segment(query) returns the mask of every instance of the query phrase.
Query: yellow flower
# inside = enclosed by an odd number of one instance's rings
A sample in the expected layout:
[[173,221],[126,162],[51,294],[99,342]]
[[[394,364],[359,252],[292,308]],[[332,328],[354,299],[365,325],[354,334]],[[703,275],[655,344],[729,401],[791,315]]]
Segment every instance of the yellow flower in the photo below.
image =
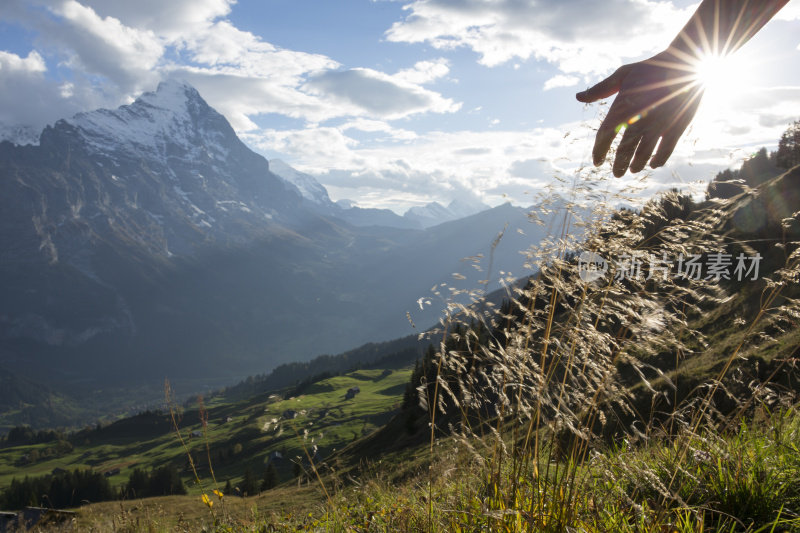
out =
[[214,489],[213,492],[221,501],[223,497],[223,493],[220,491],[216,489]]
[[213,501],[209,498],[207,494],[203,493],[201,499],[205,505],[206,504],[210,509],[213,505]]

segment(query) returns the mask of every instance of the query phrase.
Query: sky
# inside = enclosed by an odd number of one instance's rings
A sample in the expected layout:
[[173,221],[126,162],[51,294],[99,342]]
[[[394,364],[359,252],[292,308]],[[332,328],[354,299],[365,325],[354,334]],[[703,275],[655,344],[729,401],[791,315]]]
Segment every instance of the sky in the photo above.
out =
[[[506,201],[529,206],[554,179],[567,179],[590,160],[594,132],[604,107],[579,104],[573,95],[611,74],[620,65],[651,56],[666,47],[696,8],[696,2],[673,0],[169,0],[0,0],[0,123],[40,128],[83,111],[128,103],[166,78],[192,83],[211,106],[223,113],[246,144],[269,159],[279,158],[319,179],[334,200],[349,199],[361,206],[389,208],[399,212],[431,201],[478,200],[493,206]],[[647,175],[643,187],[647,193],[669,187],[698,188],[723,167],[735,166],[761,146],[774,148],[782,131],[800,115],[800,0],[793,0],[760,33],[731,58],[727,72],[719,72],[724,89],[708,90],[696,119],[667,166]],[[621,186],[634,178],[629,174],[618,182]]]

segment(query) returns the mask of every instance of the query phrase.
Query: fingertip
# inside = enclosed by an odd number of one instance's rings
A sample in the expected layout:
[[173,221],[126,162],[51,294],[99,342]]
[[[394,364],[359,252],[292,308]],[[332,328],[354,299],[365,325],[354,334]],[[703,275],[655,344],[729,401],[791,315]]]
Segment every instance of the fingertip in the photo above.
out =
[[649,160],[645,157],[635,157],[630,166],[630,171],[633,173],[638,173],[645,169]]

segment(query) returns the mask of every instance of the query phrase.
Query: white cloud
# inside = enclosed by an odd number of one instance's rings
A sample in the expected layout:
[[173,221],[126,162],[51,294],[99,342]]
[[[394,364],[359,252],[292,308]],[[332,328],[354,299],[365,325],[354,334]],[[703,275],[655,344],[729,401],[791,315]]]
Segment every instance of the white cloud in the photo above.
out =
[[117,19],[127,26],[152,31],[171,40],[179,40],[190,34],[207,28],[213,20],[228,15],[235,0],[146,0],[83,0],[84,4],[102,16],[109,16]]
[[[410,206],[436,200],[446,204],[454,198],[476,195],[491,205],[511,200],[521,204],[530,204],[544,185],[552,181],[555,169],[578,165],[586,150],[584,136],[578,141],[565,140],[563,131],[555,128],[540,128],[530,131],[481,131],[428,132],[402,142],[362,143],[347,134],[354,124],[347,123],[339,128],[315,128],[287,131],[266,131],[248,134],[246,141],[263,152],[286,154],[292,165],[315,176],[326,186],[334,199],[357,198],[360,206],[388,207],[401,211]],[[521,176],[520,169],[532,154],[548,154],[539,172],[530,172]],[[378,127],[378,124],[362,124],[361,127]]]
[[546,91],[556,88],[567,87],[571,87],[577,85],[580,81],[580,77],[560,74],[555,76],[554,76],[546,81],[543,86],[543,90]]
[[442,58],[432,61],[419,61],[412,68],[402,70],[395,74],[393,78],[413,84],[424,84],[429,83],[448,74],[450,70],[447,59]]
[[210,25],[202,31],[186,35],[183,41],[193,60],[196,64],[213,68],[221,72],[240,76],[265,78],[270,79],[279,78],[296,85],[301,77],[306,74],[339,67],[337,62],[323,55],[300,52],[282,49],[264,41],[252,33],[240,30],[227,20],[222,20]]
[[532,57],[549,61],[566,73],[599,74],[622,64],[622,59],[635,57],[665,47],[688,18],[690,12],[675,8],[671,2],[651,0],[611,0],[600,2],[593,0],[460,0],[415,0],[404,7],[410,13],[404,21],[395,23],[386,33],[390,41],[415,43],[426,42],[437,48],[446,50],[465,46],[479,54],[481,64],[495,66],[517,58],[524,60]]
[[17,72],[28,73],[42,73],[46,71],[46,65],[41,55],[37,51],[33,50],[24,58],[12,53],[4,51],[0,51],[0,71],[7,75]]
[[[358,159],[351,150],[358,145],[357,141],[345,135],[341,129],[332,127],[312,127],[307,129],[291,130],[263,130],[256,133],[243,134],[241,138],[257,149],[276,152],[289,155],[290,159],[301,157],[306,161],[310,161],[323,168],[343,163],[347,165],[358,165]],[[305,171],[308,167],[297,167]]]
[[388,122],[361,118],[358,118],[347,122],[340,126],[341,131],[346,131],[350,129],[356,129],[364,132],[377,133],[379,132],[386,133],[394,140],[403,141],[412,140],[418,136],[415,132],[405,129],[392,127]]
[[331,99],[338,104],[344,106],[347,115],[366,115],[391,119],[395,119],[422,112],[448,113],[458,110],[460,105],[451,100],[404,79],[403,73],[399,76],[391,76],[381,72],[365,68],[357,68],[348,70],[326,71],[312,77],[304,88],[313,94]]
[[150,30],[135,29],[124,25],[118,19],[111,17],[102,18],[92,9],[81,4],[74,0],[68,0],[52,8],[53,13],[61,17],[61,24],[46,37],[67,45],[71,51],[68,62],[75,69],[83,70],[88,73],[102,75],[110,79],[124,90],[138,90],[142,81],[149,82],[150,74],[161,58],[164,52],[164,46],[161,39]]
[[733,159],[728,164],[736,163],[734,159],[741,157],[740,150],[747,156],[758,146],[775,147],[781,134],[791,122],[800,117],[800,86],[788,86],[784,87],[754,87],[732,99],[723,107],[716,106],[713,100],[703,102],[687,136],[678,147],[688,159],[704,163],[703,153],[726,147]]
[[65,109],[76,113],[82,107],[67,97],[57,83],[46,78],[47,66],[42,56],[37,51],[31,50],[25,58],[6,51],[0,51],[0,122],[8,126],[27,126],[34,130],[39,130],[63,115]]

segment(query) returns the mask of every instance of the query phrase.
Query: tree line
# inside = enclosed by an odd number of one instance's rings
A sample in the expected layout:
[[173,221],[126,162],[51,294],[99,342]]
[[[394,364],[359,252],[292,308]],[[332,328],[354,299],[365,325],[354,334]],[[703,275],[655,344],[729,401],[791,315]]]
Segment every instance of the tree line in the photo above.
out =
[[792,168],[800,164],[800,120],[796,120],[784,131],[778,143],[777,150],[769,151],[763,147],[745,161],[739,169],[727,169],[718,173],[708,186],[706,193],[706,199],[716,198],[727,199],[743,192],[743,186],[754,188],[774,177],[781,172]]
[[186,488],[175,465],[166,465],[149,471],[137,468],[130,474],[128,482],[118,489],[112,488],[108,478],[102,473],[89,469],[57,470],[50,474],[36,477],[27,476],[22,479],[12,479],[10,485],[0,493],[0,508],[16,510],[29,506],[39,506],[53,508],[66,508],[75,507],[88,503],[121,499],[129,499],[178,494],[186,494]]

